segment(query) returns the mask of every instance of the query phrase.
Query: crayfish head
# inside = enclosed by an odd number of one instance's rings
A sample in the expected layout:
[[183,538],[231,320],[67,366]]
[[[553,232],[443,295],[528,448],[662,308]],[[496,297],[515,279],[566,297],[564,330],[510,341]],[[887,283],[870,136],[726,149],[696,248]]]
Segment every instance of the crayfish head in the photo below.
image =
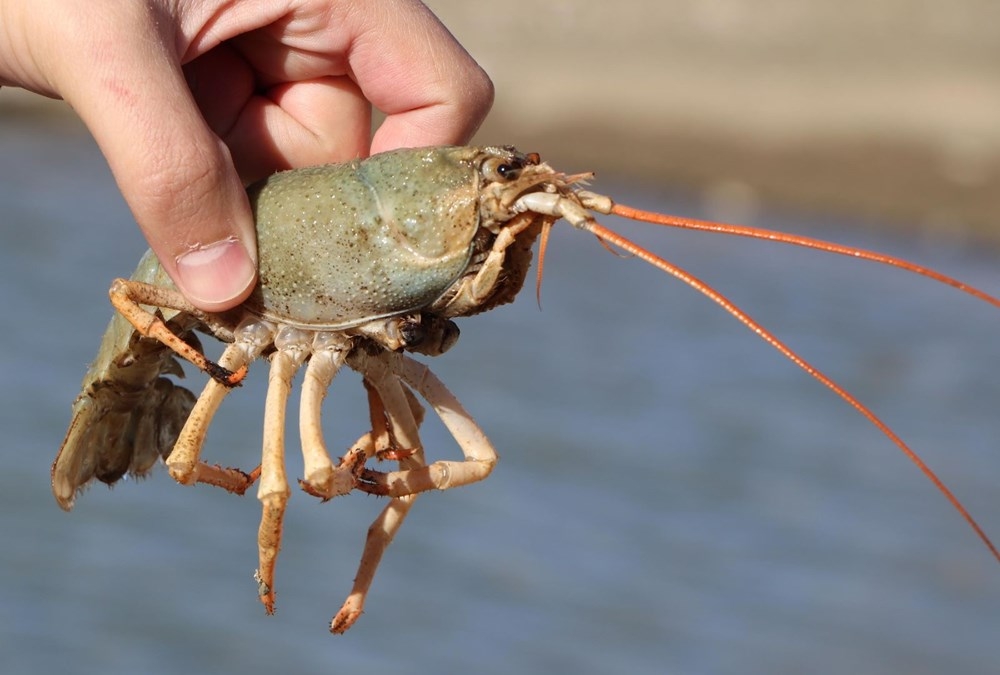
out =
[[567,174],[556,171],[542,161],[538,153],[523,153],[510,146],[492,146],[479,149],[475,160],[479,171],[480,227],[495,235],[498,241],[510,241],[503,244],[506,255],[504,266],[509,276],[501,299],[487,304],[491,307],[510,300],[520,288],[531,257],[530,248],[540,234],[536,296],[540,293],[546,247],[551,226],[556,219],[565,218],[578,228],[593,221],[589,213],[590,204],[580,198],[588,194],[578,189],[593,177],[593,173]]
[[518,201],[525,195],[536,192],[553,193],[572,197],[575,191],[570,185],[580,183],[591,177],[589,173],[570,176],[556,171],[541,160],[538,153],[523,153],[511,146],[489,146],[481,149],[476,159],[479,172],[480,185],[479,189],[480,201],[481,226],[496,232],[504,223],[525,210]]

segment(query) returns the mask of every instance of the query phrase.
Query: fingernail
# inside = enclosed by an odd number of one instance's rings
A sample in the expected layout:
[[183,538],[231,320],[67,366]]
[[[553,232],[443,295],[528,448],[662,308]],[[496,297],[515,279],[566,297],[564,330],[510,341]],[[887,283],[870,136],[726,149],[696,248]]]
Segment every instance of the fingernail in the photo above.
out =
[[243,245],[237,239],[227,239],[183,253],[176,260],[178,277],[177,282],[186,297],[201,308],[210,311],[219,311],[230,307],[237,298],[242,299],[248,289],[256,282],[256,267]]

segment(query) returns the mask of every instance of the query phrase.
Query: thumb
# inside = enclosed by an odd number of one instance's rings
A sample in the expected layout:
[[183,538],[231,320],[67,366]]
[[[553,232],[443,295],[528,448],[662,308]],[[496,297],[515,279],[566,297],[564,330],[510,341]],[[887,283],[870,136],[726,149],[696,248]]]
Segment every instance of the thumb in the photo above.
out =
[[182,292],[196,306],[207,311],[221,311],[237,305],[249,295],[256,281],[256,241],[252,218],[246,194],[225,144],[209,129],[190,92],[176,57],[150,26],[149,31],[135,30],[115,33],[113,47],[103,43],[99,59],[78,59],[79,71],[62,90],[63,96],[77,111],[97,141],[134,216],[164,268]]

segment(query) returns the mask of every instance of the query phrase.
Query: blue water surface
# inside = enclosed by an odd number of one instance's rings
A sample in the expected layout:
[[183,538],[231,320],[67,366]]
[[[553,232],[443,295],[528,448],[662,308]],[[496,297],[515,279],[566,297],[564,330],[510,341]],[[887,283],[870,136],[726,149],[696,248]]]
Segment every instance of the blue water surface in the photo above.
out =
[[[492,477],[479,485],[422,496],[385,557],[363,617],[347,635],[330,636],[326,625],[350,589],[366,529],[385,502],[358,494],[321,504],[297,490],[290,503],[277,576],[278,614],[265,617],[253,583],[259,503],[205,487],[181,487],[161,468],[145,481],[92,487],[69,515],[58,508],[49,491],[49,468],[69,421],[69,410],[111,311],[106,294],[111,278],[128,274],[145,247],[98,151],[80,130],[0,126],[0,453],[0,648],[6,673],[227,672],[504,673],[995,673],[1000,612],[1000,568],[945,500],[871,424],[700,295],[636,260],[613,257],[589,237],[560,226],[552,237],[540,312],[529,289],[511,306],[462,321],[460,344],[432,364],[486,431],[503,457]],[[870,405],[934,467],[994,536],[1000,535],[1000,311],[930,281],[858,261],[763,243],[610,222],[713,284]],[[762,214],[759,223],[892,252],[1000,293],[1000,260],[993,251],[809,217]],[[206,459],[248,468],[258,463],[265,368],[259,364],[248,385],[228,398],[208,438]],[[336,382],[325,406],[330,447],[340,452],[367,427],[365,402],[357,377],[347,373]],[[667,192],[632,195],[641,206],[698,216],[698,205]],[[423,434],[429,458],[457,457],[459,451],[436,420],[428,420]],[[302,474],[294,427],[289,430],[289,475]],[[601,180],[596,189],[629,195],[626,184]]]

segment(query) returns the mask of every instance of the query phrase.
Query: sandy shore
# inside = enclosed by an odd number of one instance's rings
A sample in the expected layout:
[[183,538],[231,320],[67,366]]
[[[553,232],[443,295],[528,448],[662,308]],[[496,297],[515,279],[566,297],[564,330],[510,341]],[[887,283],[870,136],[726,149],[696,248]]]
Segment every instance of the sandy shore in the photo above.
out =
[[[620,0],[610,4],[576,0],[508,0],[499,6],[455,0],[431,0],[427,2],[492,76],[497,86],[496,108],[477,138],[484,142],[503,142],[538,151],[561,167],[624,175],[642,183],[694,190],[711,199],[734,194],[744,205],[765,202],[876,218],[913,227],[947,229],[1000,241],[1000,4],[993,0],[847,0],[840,2],[777,0]],[[32,109],[43,99],[0,91],[0,111]],[[66,112],[59,103],[44,108]]]
[[976,233],[1000,241],[1000,4],[991,0],[849,0],[834,3],[817,0],[619,0],[613,3],[509,0],[500,14],[483,12],[479,3],[438,0],[428,3],[493,76],[498,92],[495,110],[480,136],[536,149],[564,165],[625,173],[645,182],[681,185],[713,196],[722,195],[873,217],[905,225]]

